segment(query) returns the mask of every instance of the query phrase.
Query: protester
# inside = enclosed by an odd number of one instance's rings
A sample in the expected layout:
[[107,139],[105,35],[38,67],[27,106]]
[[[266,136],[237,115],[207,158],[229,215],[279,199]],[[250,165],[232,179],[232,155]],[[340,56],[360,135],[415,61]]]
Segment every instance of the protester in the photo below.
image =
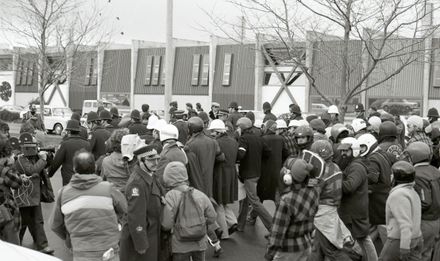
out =
[[256,126],[255,125],[255,116],[253,112],[251,111],[250,111],[246,113],[245,117],[249,118],[251,120],[252,124],[251,131],[257,136],[262,136],[262,132],[261,128],[260,128]]
[[337,106],[335,105],[331,105],[330,107],[329,105],[328,111],[327,111],[330,116],[330,126],[335,124],[340,123],[339,116],[339,110]]
[[387,240],[380,254],[380,260],[386,261],[393,260],[398,260],[417,261],[421,260],[421,254],[423,242],[421,230],[421,205],[420,198],[414,189],[415,169],[410,163],[403,161],[398,161],[392,165],[392,173],[394,177],[394,185],[386,202],[386,214]]
[[156,169],[158,161],[160,157],[154,147],[150,145],[143,144],[134,151],[134,154],[137,158],[137,164],[128,180],[125,193],[128,205],[127,220],[122,230],[121,241],[121,260],[145,260],[158,261],[161,247],[160,241],[161,235],[161,220],[162,206],[161,198],[163,194],[161,187],[154,173]]
[[118,128],[119,126],[119,122],[120,124],[121,119],[119,115],[118,108],[116,107],[111,107],[110,110],[111,116],[112,114],[112,119],[111,124],[115,127],[113,128]]
[[236,128],[238,119],[239,119],[243,116],[242,114],[238,112],[238,103],[234,101],[230,103],[228,109],[229,110],[228,121],[230,121],[234,129]]
[[383,123],[379,126],[379,133],[378,138],[379,146],[382,150],[395,156],[396,160],[398,160],[401,156],[403,152],[403,149],[397,139],[397,128],[395,124],[392,122],[388,121]]
[[353,129],[354,133],[354,137],[357,138],[363,134],[368,133],[367,128],[367,123],[364,119],[358,118],[357,118],[353,120],[351,125]]
[[81,125],[81,117],[79,113],[74,112],[71,117],[71,120],[75,120],[78,121],[78,122],[80,126],[79,129],[80,127],[80,137],[81,137],[86,140],[87,140],[88,136],[87,128]]
[[[52,163],[49,167],[49,171],[48,173],[49,177],[53,177],[61,165],[61,171],[62,181],[63,187],[69,183],[72,176],[75,173],[73,167],[73,158],[76,152],[82,149],[89,151],[91,151],[91,146],[89,142],[81,137],[80,134],[79,122],[75,120],[69,120],[66,127],[67,134],[67,138],[61,142],[60,146],[56,152]],[[95,139],[100,141],[100,138]]]
[[102,162],[101,171],[101,175],[103,179],[113,184],[114,187],[123,193],[125,193],[125,189],[129,178],[135,166],[136,160],[126,155],[122,155],[121,144],[125,136],[129,134],[128,129],[118,129],[113,132],[110,138],[110,142],[112,147],[112,151],[111,154],[105,157]]
[[314,119],[310,121],[310,127],[313,129],[314,133],[314,140],[328,140],[328,138],[325,134],[326,130],[325,129],[326,127],[324,122],[320,119]]
[[110,135],[115,129],[115,127],[111,124],[112,120],[112,117],[110,112],[106,110],[102,110],[99,115],[99,117],[101,121],[101,125],[102,127],[110,132]]
[[183,118],[183,114],[181,114],[176,111],[175,115],[175,119],[176,119],[173,123],[173,124],[178,130],[178,141],[182,144],[186,144],[187,140],[191,137],[189,137],[188,125],[187,121],[184,121]]
[[[183,211],[182,204],[184,201],[187,205],[189,200],[183,200],[186,192],[188,198],[192,197],[194,202],[192,214],[188,219],[196,220],[204,224],[201,226],[212,225],[216,219],[216,214],[211,202],[207,196],[200,191],[188,186],[188,177],[186,168],[184,164],[180,162],[170,162],[165,169],[163,177],[165,185],[169,190],[166,194],[164,199],[165,205],[162,217],[162,227],[166,230],[174,229],[175,232],[172,235],[172,245],[173,261],[185,261],[196,260],[205,261],[205,252],[207,248],[206,243],[206,230],[199,230],[203,233],[197,233],[198,237],[183,239],[181,233],[178,233],[176,229],[186,231],[191,230],[185,225],[187,220],[178,213]],[[183,229],[178,229],[179,226]]]
[[407,145],[409,145],[414,142],[420,141],[425,143],[429,146],[430,150],[430,153],[432,153],[432,149],[433,145],[431,140],[426,134],[423,130],[423,120],[420,116],[412,115],[414,116],[410,116],[407,120],[407,124],[409,140],[408,139]]
[[106,260],[115,261],[119,261],[119,243],[120,233],[118,227],[120,219],[124,216],[127,211],[127,203],[122,193],[117,190],[108,182],[103,182],[101,178],[95,174],[95,162],[94,157],[91,153],[82,150],[77,152],[73,160],[75,173],[70,182],[60,190],[57,196],[54,209],[51,218],[51,229],[58,236],[65,241],[66,245],[72,252],[74,261],[94,261],[103,260],[103,255],[108,256]]
[[311,253],[312,239],[312,234],[314,229],[313,220],[318,208],[319,200],[319,185],[311,186],[308,184],[309,180],[309,174],[313,167],[312,165],[300,159],[295,162],[289,172],[293,181],[290,192],[281,197],[279,205],[276,210],[274,217],[274,223],[270,235],[267,250],[265,256],[266,260],[285,260],[306,261]]
[[37,109],[35,104],[30,104],[29,107],[29,111],[25,114],[23,116],[23,122],[27,122],[31,123],[33,127],[37,130],[44,131],[46,131],[43,120],[42,120],[41,116],[37,113]]
[[141,123],[141,119],[140,112],[136,109],[131,112],[131,123],[128,127],[130,135],[131,134],[137,134],[140,136],[147,134],[147,129],[145,125]]
[[235,164],[237,160],[238,144],[236,140],[226,134],[226,128],[224,122],[218,119],[212,121],[209,128],[219,145],[221,151],[225,157],[225,161],[217,162],[214,167],[213,188],[213,197],[216,203],[215,208],[217,215],[217,221],[222,231],[222,239],[228,239],[237,229],[237,219],[232,209],[232,204],[238,200],[238,181]]

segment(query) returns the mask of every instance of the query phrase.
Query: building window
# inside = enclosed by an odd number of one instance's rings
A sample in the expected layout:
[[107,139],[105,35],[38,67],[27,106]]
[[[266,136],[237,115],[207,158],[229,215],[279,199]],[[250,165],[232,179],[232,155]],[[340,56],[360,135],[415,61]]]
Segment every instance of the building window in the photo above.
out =
[[440,54],[440,50],[435,50],[434,61],[433,79],[433,86],[439,88],[440,88]]
[[0,71],[12,71],[12,59],[10,58],[0,58]]
[[166,73],[165,58],[164,56],[161,56],[161,58],[163,62],[161,67],[162,67],[161,79],[160,83],[161,81],[160,85],[162,86],[165,86]]
[[161,66],[161,56],[154,56],[153,76],[152,79],[152,85],[156,85],[155,86],[159,85],[160,68]]
[[88,60],[86,70],[85,85],[97,85],[97,59],[93,57],[90,57]]
[[231,73],[232,61],[232,55],[231,53],[227,53],[225,54],[224,63],[223,74],[222,85],[225,86],[230,86]]
[[153,56],[147,56],[146,63],[146,70],[145,74],[144,85],[151,85],[152,68],[153,64]]
[[25,62],[23,62],[22,67],[21,81],[21,85],[26,85],[28,71],[29,67],[29,63],[31,62],[27,61]]
[[199,82],[200,68],[200,59],[201,55],[199,54],[195,54],[193,55],[192,72],[191,85],[194,86],[198,86]]
[[26,81],[26,85],[31,86],[33,82],[34,68],[35,64],[33,62],[29,62],[28,65]]
[[209,54],[203,54],[202,59],[202,68],[201,81],[201,85],[204,86],[208,86],[209,82]]

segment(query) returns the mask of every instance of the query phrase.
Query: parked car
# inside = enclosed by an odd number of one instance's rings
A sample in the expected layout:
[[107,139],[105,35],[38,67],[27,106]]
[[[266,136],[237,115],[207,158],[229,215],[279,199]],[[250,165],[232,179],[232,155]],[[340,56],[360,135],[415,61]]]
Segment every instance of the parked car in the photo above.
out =
[[[45,127],[48,132],[52,132],[60,136],[62,132],[67,125],[67,121],[71,119],[72,113],[73,113],[71,109],[67,107],[57,107],[45,106],[44,109],[44,123]],[[20,117],[23,118],[23,115],[29,111],[25,110],[20,113]],[[38,114],[40,109],[39,106],[40,105],[36,105],[37,110]]]
[[130,114],[131,111],[129,106],[127,106],[117,105],[112,102],[105,100],[85,100],[83,101],[82,114],[82,118],[86,118],[88,113],[91,111],[95,111],[96,112],[99,106],[103,106],[106,110],[110,110],[112,106],[118,108],[119,115],[122,117]]
[[24,109],[24,107],[23,106],[13,105],[5,105],[0,107],[0,111],[6,110],[10,112],[17,113],[21,113]]
[[403,114],[412,114],[412,112],[417,110],[421,107],[420,106],[418,102],[408,101],[407,99],[395,98],[391,98],[387,99],[379,99],[372,103],[371,106],[373,106],[379,109],[382,109],[388,112],[389,112],[391,108],[397,108],[400,113]]
[[312,103],[311,106],[311,112],[315,113],[320,114],[324,112],[327,112],[328,110],[328,106],[324,104],[320,103]]

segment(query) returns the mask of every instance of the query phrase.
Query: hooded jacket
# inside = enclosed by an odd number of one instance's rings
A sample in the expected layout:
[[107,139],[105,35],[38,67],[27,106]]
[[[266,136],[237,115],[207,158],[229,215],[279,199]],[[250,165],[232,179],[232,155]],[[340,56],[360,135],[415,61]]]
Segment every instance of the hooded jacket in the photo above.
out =
[[92,253],[99,251],[106,252],[110,247],[117,248],[119,242],[120,234],[118,227],[118,217],[122,218],[127,211],[127,203],[122,193],[117,190],[108,182],[103,182],[101,178],[94,174],[74,174],[69,184],[64,187],[59,191],[51,219],[51,229],[61,238],[67,242],[71,241],[72,248],[74,257],[87,257]]
[[111,154],[103,159],[101,170],[101,174],[106,181],[108,181],[114,185],[114,187],[123,193],[125,192],[125,188],[130,175],[133,171],[136,161],[134,160],[130,162],[124,161],[121,153],[117,152],[112,152]]

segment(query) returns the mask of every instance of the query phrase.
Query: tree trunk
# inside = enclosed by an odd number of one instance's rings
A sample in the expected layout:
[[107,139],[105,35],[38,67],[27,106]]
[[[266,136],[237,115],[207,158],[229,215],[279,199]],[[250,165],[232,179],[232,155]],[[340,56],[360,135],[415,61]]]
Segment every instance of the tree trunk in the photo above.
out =
[[340,94],[341,100],[338,106],[340,114],[339,116],[341,122],[344,122],[345,114],[347,110],[348,97],[346,97],[349,86],[349,74],[348,72],[349,68],[348,64],[349,60],[349,46],[351,27],[351,23],[350,19],[351,13],[352,0],[347,1],[347,6],[345,14],[344,38],[343,43],[342,64],[341,75],[341,79]]

